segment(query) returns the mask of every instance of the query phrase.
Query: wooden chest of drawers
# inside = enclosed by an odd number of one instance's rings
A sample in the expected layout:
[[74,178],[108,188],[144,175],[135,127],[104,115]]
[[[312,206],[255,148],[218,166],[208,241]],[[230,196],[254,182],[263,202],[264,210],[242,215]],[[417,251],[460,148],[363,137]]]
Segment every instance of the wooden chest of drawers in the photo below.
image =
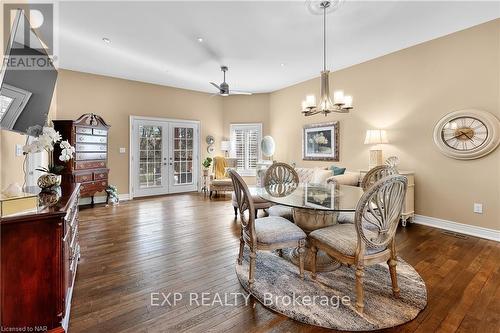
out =
[[[76,120],[53,120],[54,128],[62,134],[63,138],[69,138],[69,142],[76,150],[74,159],[66,163],[58,162],[66,167],[63,173],[63,183],[81,183],[80,193],[84,197],[91,196],[93,205],[95,193],[104,191],[108,184],[108,176],[109,172],[108,163],[108,131],[110,126],[99,116],[92,114],[85,114]],[[54,153],[54,161],[58,161],[60,150],[55,148]]]
[[50,207],[42,207],[36,212],[4,217],[0,218],[1,251],[2,255],[1,266],[1,302],[0,306],[1,316],[1,331],[35,332],[39,331],[62,332],[67,331],[73,288],[80,254],[78,218],[79,184],[69,184],[61,187],[62,196],[57,203]]

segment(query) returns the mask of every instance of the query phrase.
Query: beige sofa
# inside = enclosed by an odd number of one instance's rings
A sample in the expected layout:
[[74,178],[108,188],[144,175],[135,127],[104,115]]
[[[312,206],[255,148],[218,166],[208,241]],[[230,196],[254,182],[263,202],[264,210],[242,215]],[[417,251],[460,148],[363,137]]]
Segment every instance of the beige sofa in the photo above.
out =
[[298,174],[301,183],[321,183],[336,182],[339,184],[344,185],[359,186],[360,180],[360,173],[347,171],[343,175],[331,176],[331,170],[324,168],[295,168]]

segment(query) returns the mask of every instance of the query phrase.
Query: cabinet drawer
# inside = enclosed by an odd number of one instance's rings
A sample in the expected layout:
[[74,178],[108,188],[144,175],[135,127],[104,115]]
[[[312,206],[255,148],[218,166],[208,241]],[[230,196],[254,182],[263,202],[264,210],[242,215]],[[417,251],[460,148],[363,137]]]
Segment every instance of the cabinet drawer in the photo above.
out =
[[76,160],[105,160],[107,156],[107,154],[105,153],[76,153]]
[[100,180],[107,179],[108,177],[108,172],[106,171],[102,171],[104,172],[94,172],[94,180]]
[[80,188],[82,195],[92,193],[99,192],[105,190],[105,189],[107,185],[107,180],[103,180],[99,181],[95,181],[82,184]]
[[106,136],[107,134],[107,130],[97,129],[93,129],[93,134],[96,135]]
[[87,135],[77,134],[76,137],[76,142],[79,143],[106,143],[107,141],[107,137],[105,136],[97,136]]
[[106,162],[104,161],[78,161],[76,162],[75,163],[75,169],[78,170],[88,169],[105,168],[106,166]]
[[76,146],[76,151],[79,152],[97,152],[95,151],[105,152],[107,151],[107,147],[106,145],[96,144],[85,144],[77,143]]
[[93,180],[93,174],[91,173],[84,173],[86,174],[81,174],[75,175],[75,182],[80,183],[88,182]]
[[92,135],[92,128],[82,127],[76,127],[76,133],[81,134],[87,134]]

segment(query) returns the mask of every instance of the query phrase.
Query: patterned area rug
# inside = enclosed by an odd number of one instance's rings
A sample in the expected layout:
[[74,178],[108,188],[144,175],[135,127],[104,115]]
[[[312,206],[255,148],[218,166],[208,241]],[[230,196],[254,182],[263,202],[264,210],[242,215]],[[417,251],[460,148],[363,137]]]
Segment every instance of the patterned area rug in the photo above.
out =
[[410,321],[416,317],[421,310],[425,308],[427,301],[427,293],[425,283],[411,265],[398,258],[397,271],[399,286],[401,290],[399,299],[394,298],[392,293],[390,276],[387,264],[379,264],[366,267],[364,280],[365,300],[365,307],[362,315],[355,311],[355,276],[353,268],[342,266],[333,272],[318,273],[316,281],[310,278],[310,272],[306,271],[305,279],[301,280],[298,275],[298,267],[273,253],[260,250],[257,254],[255,280],[252,291],[248,291],[248,274],[249,264],[247,250],[242,265],[236,265],[236,272],[242,286],[265,306],[292,319],[308,324],[339,330],[352,331],[367,331],[393,327]]

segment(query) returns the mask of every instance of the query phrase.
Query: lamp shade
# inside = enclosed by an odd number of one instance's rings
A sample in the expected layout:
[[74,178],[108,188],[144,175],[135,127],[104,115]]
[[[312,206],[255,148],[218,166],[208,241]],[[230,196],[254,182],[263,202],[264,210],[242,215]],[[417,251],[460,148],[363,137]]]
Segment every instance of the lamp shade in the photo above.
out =
[[376,129],[374,130],[367,130],[366,133],[364,144],[383,144],[388,143],[387,134],[385,130],[382,130]]
[[225,151],[225,152],[230,150],[230,141],[221,141],[220,147],[221,151]]

